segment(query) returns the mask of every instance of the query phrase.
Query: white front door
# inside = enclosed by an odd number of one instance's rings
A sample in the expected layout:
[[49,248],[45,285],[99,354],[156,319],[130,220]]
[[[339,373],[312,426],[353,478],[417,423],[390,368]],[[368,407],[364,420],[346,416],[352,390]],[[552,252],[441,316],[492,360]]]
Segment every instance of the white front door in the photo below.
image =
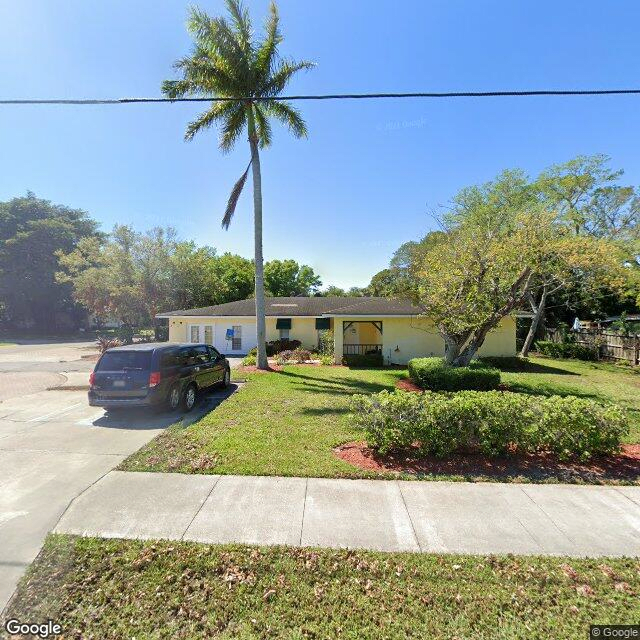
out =
[[188,341],[192,343],[204,343],[212,345],[214,344],[214,325],[210,324],[190,324],[188,331]]

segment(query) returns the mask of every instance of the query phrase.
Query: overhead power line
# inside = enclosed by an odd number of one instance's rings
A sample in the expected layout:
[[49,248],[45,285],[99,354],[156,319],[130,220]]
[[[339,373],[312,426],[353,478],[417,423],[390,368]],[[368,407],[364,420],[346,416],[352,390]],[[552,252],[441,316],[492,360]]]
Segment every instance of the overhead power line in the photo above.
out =
[[617,95],[640,95],[640,89],[597,89],[575,90],[541,90],[433,92],[374,93],[295,95],[268,97],[235,96],[231,97],[189,97],[172,99],[159,97],[153,98],[85,99],[0,99],[0,105],[113,105],[147,103],[208,102],[220,102],[244,100],[261,101],[342,100],[416,98],[476,98],[499,97],[555,96],[594,96]]

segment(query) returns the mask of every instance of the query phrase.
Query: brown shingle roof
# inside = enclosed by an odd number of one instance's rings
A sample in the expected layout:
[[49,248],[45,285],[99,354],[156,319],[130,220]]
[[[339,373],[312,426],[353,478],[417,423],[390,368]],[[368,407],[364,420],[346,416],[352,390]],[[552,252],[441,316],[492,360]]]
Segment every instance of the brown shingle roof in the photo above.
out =
[[[275,297],[266,299],[266,316],[272,316],[291,317],[296,316],[308,316],[315,317],[325,315],[417,315],[422,311],[407,300],[380,297]],[[181,310],[158,314],[158,317],[173,316],[255,316],[255,299],[247,299],[213,306],[195,309]]]

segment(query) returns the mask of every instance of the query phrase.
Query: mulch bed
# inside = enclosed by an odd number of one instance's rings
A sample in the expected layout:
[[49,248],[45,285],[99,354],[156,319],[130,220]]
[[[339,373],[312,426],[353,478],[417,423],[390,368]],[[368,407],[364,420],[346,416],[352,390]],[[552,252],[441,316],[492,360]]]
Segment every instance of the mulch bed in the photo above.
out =
[[278,372],[282,371],[282,367],[278,365],[274,364],[270,364],[266,370],[258,369],[257,365],[250,365],[246,366],[244,365],[237,367],[236,371],[242,373],[252,373],[256,372],[261,373],[267,373]]
[[423,392],[424,390],[418,386],[412,381],[407,378],[405,379],[401,379],[397,381],[396,386],[398,389],[411,392]]
[[443,459],[427,456],[418,456],[417,450],[399,451],[383,455],[376,453],[363,442],[350,442],[333,449],[336,456],[360,469],[382,473],[392,473],[418,476],[459,476],[469,480],[485,479],[510,480],[520,479],[540,482],[548,480],[595,483],[617,482],[640,483],[640,444],[623,445],[621,454],[609,457],[596,457],[585,463],[578,461],[560,461],[554,455],[544,453],[495,457],[490,457],[480,454],[455,454]]

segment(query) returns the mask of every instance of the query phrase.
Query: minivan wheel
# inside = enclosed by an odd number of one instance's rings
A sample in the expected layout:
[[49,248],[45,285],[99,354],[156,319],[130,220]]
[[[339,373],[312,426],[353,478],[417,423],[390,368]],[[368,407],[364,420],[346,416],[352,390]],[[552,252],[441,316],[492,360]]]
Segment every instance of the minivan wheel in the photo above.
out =
[[222,388],[226,388],[229,386],[230,382],[230,370],[227,368],[224,373],[221,385]]
[[170,411],[176,411],[180,407],[181,397],[179,385],[175,385],[170,391],[167,400],[167,404]]
[[191,384],[187,386],[184,392],[182,400],[182,406],[184,410],[188,412],[192,410],[195,404],[196,400],[196,389],[195,385]]

